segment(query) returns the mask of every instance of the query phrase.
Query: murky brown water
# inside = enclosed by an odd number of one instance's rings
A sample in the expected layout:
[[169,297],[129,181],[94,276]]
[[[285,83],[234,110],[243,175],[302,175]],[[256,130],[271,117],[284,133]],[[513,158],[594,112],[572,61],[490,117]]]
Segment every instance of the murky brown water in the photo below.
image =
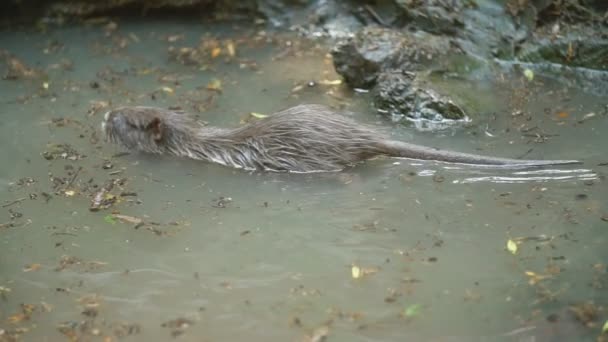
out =
[[[33,32],[0,32],[1,46],[31,66],[46,70],[49,78],[0,80],[0,180],[2,185],[0,231],[0,341],[11,341],[7,335],[20,335],[23,341],[60,341],[76,336],[86,340],[167,341],[174,335],[183,341],[311,341],[328,333],[327,341],[529,341],[594,340],[606,318],[608,194],[603,180],[607,124],[604,100],[538,77],[532,86],[519,77],[500,77],[484,83],[444,82],[478,109],[471,127],[432,133],[396,125],[373,115],[368,97],[322,81],[338,80],[324,46],[241,28],[154,22],[127,24],[119,21],[115,31],[96,26]],[[100,141],[99,126],[104,110],[90,110],[102,102],[181,107],[194,113],[193,104],[209,107],[196,115],[214,125],[236,125],[250,112],[269,113],[297,103],[324,103],[356,111],[358,119],[389,128],[397,138],[443,148],[505,156],[585,160],[583,167],[529,172],[450,166],[401,160],[376,160],[338,174],[293,175],[248,173],[195,161],[139,155],[112,157],[123,150]],[[194,46],[204,34],[234,41],[237,55],[228,61],[224,52],[207,64],[195,67],[168,61],[168,46]],[[128,193],[109,209],[89,212],[91,198],[108,180],[121,178],[111,193]],[[596,311],[595,326],[588,328],[577,322],[565,307],[589,302]],[[77,151],[48,161],[41,154],[58,150],[52,144],[68,144]],[[145,220],[143,227],[110,218],[113,212]],[[205,89],[213,79],[221,80],[222,93]],[[507,240],[520,241],[516,255],[506,250]],[[167,37],[184,33],[184,39],[169,44]],[[358,280],[352,277],[353,264],[364,274]],[[531,115],[512,115],[518,108]],[[589,112],[596,115],[579,122]]]

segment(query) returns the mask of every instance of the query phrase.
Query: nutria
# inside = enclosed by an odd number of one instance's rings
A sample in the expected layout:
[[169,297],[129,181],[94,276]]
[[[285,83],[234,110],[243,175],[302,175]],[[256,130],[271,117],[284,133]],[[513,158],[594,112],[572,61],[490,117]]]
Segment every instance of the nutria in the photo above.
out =
[[165,154],[209,161],[232,167],[253,170],[303,172],[338,171],[367,159],[382,155],[405,158],[480,165],[500,165],[514,167],[527,167],[579,163],[574,160],[522,160],[490,157],[442,150],[392,140],[368,126],[360,124],[321,105],[299,105],[249,123],[239,128],[227,129],[206,127],[191,116],[180,112],[150,107],[124,107],[115,109],[105,114],[102,126],[108,140],[121,143],[128,149],[157,154]]

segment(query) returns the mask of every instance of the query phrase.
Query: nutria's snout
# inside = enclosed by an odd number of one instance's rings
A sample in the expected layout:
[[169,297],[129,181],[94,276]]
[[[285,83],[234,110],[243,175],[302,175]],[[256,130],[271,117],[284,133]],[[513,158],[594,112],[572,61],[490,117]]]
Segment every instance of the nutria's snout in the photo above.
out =
[[110,110],[104,114],[103,120],[101,124],[102,131],[108,141],[116,142],[117,133],[124,132],[124,119],[120,113],[115,110]]
[[157,153],[160,148],[159,144],[163,137],[164,130],[163,119],[153,111],[148,110],[142,107],[136,107],[132,108],[126,107],[120,107],[105,113],[102,123],[102,129],[107,140],[112,142],[119,143],[130,149],[144,150]]

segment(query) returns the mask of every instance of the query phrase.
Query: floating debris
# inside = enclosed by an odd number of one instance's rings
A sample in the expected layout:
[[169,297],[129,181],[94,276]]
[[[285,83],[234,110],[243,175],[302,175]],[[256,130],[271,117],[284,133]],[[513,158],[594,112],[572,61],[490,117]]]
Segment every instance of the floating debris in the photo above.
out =
[[115,196],[110,193],[114,186],[115,180],[110,180],[105,183],[100,190],[96,192],[91,202],[89,209],[90,211],[95,212],[101,210],[106,209],[112,206],[119,199]]
[[143,223],[145,221],[142,219],[137,217],[119,214],[112,214],[112,217],[126,223],[130,223],[132,224],[139,225]]
[[172,337],[176,337],[181,335],[184,334],[186,329],[187,329],[194,324],[194,321],[190,319],[184,318],[178,318],[173,320],[162,323],[161,326],[162,327],[166,328],[171,329],[171,335]]
[[42,153],[43,157],[48,160],[61,159],[71,160],[74,161],[82,159],[86,157],[85,155],[81,154],[68,144],[50,144],[46,146],[48,150]]
[[510,239],[507,242],[507,250],[513,254],[517,254],[518,248],[518,246],[516,242]]

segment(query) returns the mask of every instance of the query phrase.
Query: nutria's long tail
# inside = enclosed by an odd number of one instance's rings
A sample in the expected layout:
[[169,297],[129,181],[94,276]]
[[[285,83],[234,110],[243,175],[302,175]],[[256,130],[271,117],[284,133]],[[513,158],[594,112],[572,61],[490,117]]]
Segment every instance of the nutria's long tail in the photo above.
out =
[[478,165],[487,165],[523,167],[529,167],[555,165],[582,164],[576,160],[524,160],[494,157],[485,156],[473,154],[448,151],[397,141],[388,141],[383,144],[383,148],[386,148],[386,154],[390,156],[424,160],[432,160],[452,163],[456,163]]

